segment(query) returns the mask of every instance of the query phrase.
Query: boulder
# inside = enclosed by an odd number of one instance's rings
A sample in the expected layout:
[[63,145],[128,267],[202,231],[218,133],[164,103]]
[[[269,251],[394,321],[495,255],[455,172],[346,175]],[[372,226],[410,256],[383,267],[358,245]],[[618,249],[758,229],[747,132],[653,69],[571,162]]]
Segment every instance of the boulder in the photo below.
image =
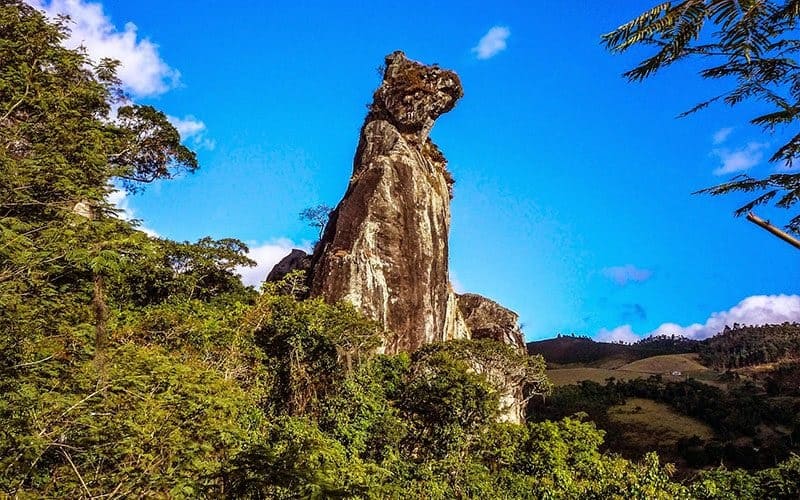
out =
[[282,280],[287,275],[291,272],[297,270],[308,271],[311,264],[311,258],[305,251],[298,249],[293,249],[290,253],[278,262],[272,269],[266,278],[266,282],[274,282]]
[[492,339],[513,346],[521,352],[525,352],[524,337],[518,324],[519,316],[514,312],[487,298],[477,294],[466,293],[458,296],[458,306],[473,339]]

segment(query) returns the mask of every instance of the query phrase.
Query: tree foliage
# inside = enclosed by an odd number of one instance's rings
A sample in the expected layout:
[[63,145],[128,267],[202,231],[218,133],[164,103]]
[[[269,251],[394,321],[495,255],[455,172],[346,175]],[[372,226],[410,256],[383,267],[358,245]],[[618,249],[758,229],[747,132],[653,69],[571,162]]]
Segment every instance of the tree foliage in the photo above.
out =
[[67,35],[66,19],[48,22],[42,13],[18,0],[0,4],[0,181],[0,323],[8,330],[20,330],[28,324],[37,331],[48,331],[53,323],[42,316],[58,314],[57,310],[75,310],[70,301],[84,302],[86,293],[98,297],[107,270],[114,267],[126,245],[134,245],[131,225],[115,219],[107,197],[116,181],[124,181],[133,189],[135,184],[172,176],[178,170],[192,171],[198,167],[194,153],[180,144],[179,134],[160,111],[131,104],[120,107],[117,116],[110,116],[113,106],[125,103],[115,73],[116,61],[91,61],[82,49],[69,50],[60,45]]
[[725,390],[691,379],[679,382],[663,380],[660,376],[624,381],[609,379],[605,385],[585,380],[578,384],[558,387],[546,401],[531,400],[529,418],[534,421],[555,420],[581,412],[607,432],[608,449],[622,453],[629,458],[636,458],[641,455],[641,447],[631,443],[630,428],[609,417],[609,409],[624,404],[628,398],[644,398],[669,405],[677,412],[694,418],[707,425],[714,431],[714,437],[702,439],[696,436],[688,436],[678,442],[677,447],[658,450],[662,455],[684,460],[689,467],[696,469],[723,464],[753,470],[772,465],[800,451],[800,420],[798,416],[800,401],[786,397],[774,398],[753,385],[745,383]]
[[[749,121],[769,132],[795,125],[800,117],[800,67],[795,59],[800,49],[800,42],[795,38],[800,16],[800,4],[795,0],[684,0],[676,2],[662,2],[602,37],[603,44],[612,52],[623,52],[635,46],[645,46],[654,50],[648,57],[623,75],[630,81],[642,81],[678,61],[695,57],[712,62],[699,73],[702,78],[733,81],[732,90],[701,102],[681,116],[698,111],[717,101],[733,106],[748,101],[756,101],[765,105],[765,111]],[[699,192],[717,195],[738,191],[758,194],[736,211],[736,215],[745,214],[756,206],[772,202],[779,208],[792,209],[800,199],[800,174],[789,171],[774,173],[760,179],[742,174],[725,183],[704,189]],[[800,134],[795,134],[774,152],[769,161],[788,168],[800,157]],[[800,232],[800,215],[794,215],[785,226],[791,231]]]
[[320,204],[315,206],[306,208],[301,211],[299,215],[300,219],[318,230],[318,237],[322,238],[323,232],[333,210],[333,208],[324,204]]
[[699,351],[701,359],[707,366],[722,370],[732,369],[787,360],[797,360],[800,356],[800,323],[787,323],[782,324],[754,326],[740,325],[736,324],[731,327],[726,326],[723,331],[703,342]]

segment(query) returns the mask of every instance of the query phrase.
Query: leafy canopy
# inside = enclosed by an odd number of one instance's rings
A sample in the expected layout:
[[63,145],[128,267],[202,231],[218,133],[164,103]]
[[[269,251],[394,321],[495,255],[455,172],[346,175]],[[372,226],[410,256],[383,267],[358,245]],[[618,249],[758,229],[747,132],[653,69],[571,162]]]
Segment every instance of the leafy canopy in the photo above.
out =
[[[734,85],[731,90],[702,102],[680,116],[686,116],[719,100],[731,106],[748,101],[762,102],[767,110],[749,121],[771,133],[782,127],[792,127],[800,118],[800,67],[795,59],[800,49],[800,40],[796,39],[800,8],[800,0],[685,0],[678,2],[662,2],[602,37],[602,42],[609,51],[620,53],[636,46],[644,46],[653,50],[652,54],[623,75],[630,81],[642,81],[678,61],[691,58],[700,58],[712,62],[699,73],[703,78],[732,80]],[[792,209],[800,199],[800,173],[787,171],[800,156],[800,133],[796,133],[775,151],[769,160],[783,167],[776,172],[759,179],[743,173],[727,182],[698,191],[716,196],[737,191],[758,194],[735,212],[738,217],[757,206],[773,202],[779,208]],[[800,232],[800,214],[792,217],[785,227],[796,233]]]

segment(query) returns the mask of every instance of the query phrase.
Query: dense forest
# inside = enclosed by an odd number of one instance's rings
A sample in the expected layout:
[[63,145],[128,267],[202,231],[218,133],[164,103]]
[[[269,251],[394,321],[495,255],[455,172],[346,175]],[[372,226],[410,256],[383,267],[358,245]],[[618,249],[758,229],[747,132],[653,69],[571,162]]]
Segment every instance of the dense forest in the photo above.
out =
[[217,497],[261,498],[797,498],[800,461],[796,456],[758,473],[714,468],[682,484],[670,478],[673,468],[651,453],[634,462],[602,451],[603,435],[594,424],[569,416],[519,425],[499,422],[499,391],[491,380],[471,369],[470,360],[522,374],[531,400],[549,394],[542,357],[524,355],[493,341],[460,341],[430,345],[410,355],[383,356],[376,353],[383,331],[348,304],[329,304],[317,299],[299,300],[304,280],[296,274],[256,290],[243,285],[233,269],[252,263],[241,240],[205,238],[193,243],[151,237],[118,215],[108,196],[115,189],[134,191],[198,168],[198,162],[161,111],[132,103],[121,90],[113,60],[91,61],[82,50],[65,50],[66,22],[52,22],[19,0],[0,1],[0,421],[0,494],[23,498]]
[[776,362],[798,360],[800,356],[800,323],[784,323],[779,325],[748,326],[740,325],[726,326],[723,331],[702,343],[699,349],[700,356],[704,364],[719,370],[733,369]]
[[[557,419],[583,412],[601,428],[607,431],[606,444],[609,449],[624,451],[632,458],[643,452],[625,442],[623,428],[609,417],[609,410],[631,398],[643,398],[667,404],[680,413],[698,419],[714,430],[715,438],[706,440],[690,435],[672,450],[660,450],[671,459],[682,458],[693,470],[721,463],[752,470],[768,467],[800,451],[800,402],[792,399],[771,397],[752,384],[746,383],[727,391],[691,379],[680,382],[662,380],[661,376],[653,376],[648,379],[637,379],[625,381],[611,380],[604,384],[588,381],[556,388],[551,396],[544,401],[532,399],[529,417],[535,421]],[[767,434],[763,429],[772,429]]]

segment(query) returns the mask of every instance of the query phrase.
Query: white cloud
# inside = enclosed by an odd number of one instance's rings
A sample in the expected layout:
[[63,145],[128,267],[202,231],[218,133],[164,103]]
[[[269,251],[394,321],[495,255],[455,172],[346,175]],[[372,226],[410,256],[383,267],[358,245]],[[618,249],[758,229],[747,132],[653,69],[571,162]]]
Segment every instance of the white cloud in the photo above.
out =
[[158,51],[158,46],[149,40],[139,38],[136,25],[130,22],[126,23],[122,31],[118,30],[109,17],[105,15],[102,4],[78,0],[51,0],[48,4],[38,0],[27,0],[31,5],[46,12],[47,16],[54,17],[59,14],[68,15],[71,19],[71,35],[64,45],[69,48],[75,48],[82,45],[94,61],[106,57],[121,61],[117,75],[129,92],[139,97],[152,96],[162,94],[178,84],[180,73],[163,61]]
[[725,142],[733,130],[733,127],[728,127],[717,130],[713,135],[713,145],[719,145]]
[[509,28],[504,26],[494,26],[481,38],[476,46],[471,49],[475,53],[477,58],[482,60],[491,58],[500,52],[506,49],[507,45],[507,40],[511,33]]
[[595,337],[595,340],[603,342],[609,342],[616,343],[621,341],[627,343],[632,343],[641,339],[633,332],[630,325],[622,325],[612,330],[608,330],[604,328],[599,331]]
[[[119,218],[128,221],[138,222],[136,220],[134,211],[130,205],[127,193],[124,190],[114,187],[107,197],[107,201],[115,206],[118,211]],[[152,237],[159,237],[159,234],[155,231],[140,224],[137,228]]]
[[168,116],[168,120],[177,130],[181,136],[181,138],[185,140],[206,131],[206,126],[203,122],[196,119],[190,115],[184,118],[180,118],[171,116]]
[[278,262],[285,257],[295,248],[299,248],[307,252],[311,251],[309,243],[299,244],[295,243],[287,238],[279,238],[263,244],[250,245],[248,256],[256,262],[258,266],[252,267],[238,267],[237,271],[245,284],[257,287],[264,281],[267,275]]
[[745,147],[732,150],[728,148],[717,148],[712,150],[712,155],[718,157],[722,165],[713,171],[713,175],[722,175],[746,171],[761,162],[763,158],[763,150],[769,144],[756,142],[749,142]]
[[647,280],[654,274],[650,270],[639,268],[630,263],[624,266],[617,266],[605,268],[601,271],[603,275],[614,282],[618,285],[623,286],[633,282],[639,283]]
[[207,129],[205,123],[197,119],[191,115],[182,118],[171,116],[167,116],[169,122],[176,128],[184,142],[191,140],[192,145],[199,148],[203,148],[213,150],[215,146],[215,141],[206,137],[206,133]]
[[731,326],[735,323],[742,325],[752,325],[779,324],[785,322],[800,322],[800,295],[782,295],[759,295],[747,297],[729,310],[712,313],[704,324],[697,323],[685,326],[674,323],[664,323],[655,330],[644,335],[635,334],[630,325],[622,325],[612,330],[602,329],[595,335],[595,340],[608,341],[623,340],[627,342],[632,342],[648,336],[661,335],[678,335],[696,339],[702,339],[710,337],[723,330],[726,325]]

